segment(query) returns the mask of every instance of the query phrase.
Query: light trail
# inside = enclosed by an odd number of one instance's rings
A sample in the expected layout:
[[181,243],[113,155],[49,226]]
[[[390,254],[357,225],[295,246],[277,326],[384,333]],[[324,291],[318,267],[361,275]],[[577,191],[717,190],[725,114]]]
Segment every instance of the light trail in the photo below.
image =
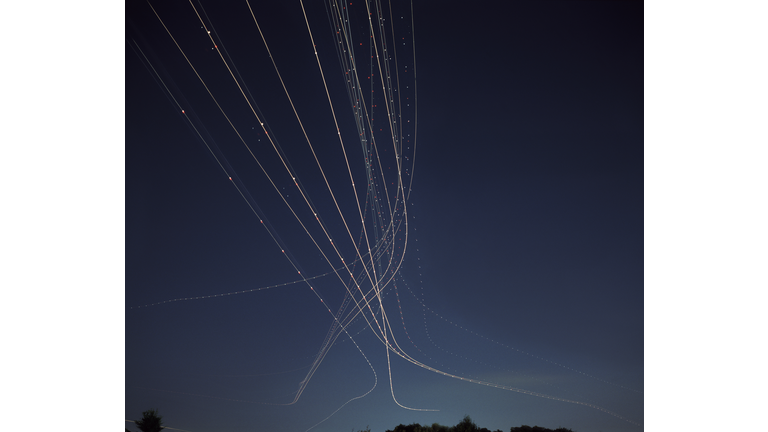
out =
[[[196,70],[187,56],[170,31],[152,6],[153,5],[149,4],[158,19],[161,23],[168,34],[189,65],[193,70],[195,74],[203,85],[210,96],[240,140],[246,148],[277,193],[301,226],[307,235],[321,253],[328,264],[333,268],[335,268],[325,253],[296,213],[293,208],[288,202],[264,167],[259,161],[240,133],[231,121],[208,87],[203,79]],[[281,248],[281,252],[285,255],[289,262],[294,268],[298,274],[301,274],[301,270],[295,260],[291,258],[289,254],[286,254],[286,247],[282,245],[278,244]],[[341,255],[332,240],[324,226],[323,230],[327,238],[341,259]],[[261,125],[266,135],[267,131],[264,127],[264,123],[257,115],[257,120]],[[322,301],[322,298],[314,288],[310,286],[311,291]],[[292,177],[294,184],[298,187],[295,174],[289,171],[289,173]],[[250,206],[251,204],[245,197],[242,190],[238,187],[238,191]],[[267,136],[276,151],[275,144],[272,140],[271,135],[267,134]],[[284,159],[280,156],[281,161],[286,169],[288,168]],[[315,211],[310,206],[310,210],[312,210],[315,215],[318,222],[320,222]],[[342,263],[349,272],[346,264],[342,257]],[[342,283],[345,284],[342,278],[336,273]],[[302,192],[302,195],[307,203],[306,195]],[[252,206],[253,213],[259,216],[258,214]],[[348,286],[345,285],[346,289],[351,292]],[[370,254],[371,250],[369,245],[368,254]],[[199,15],[195,9],[195,12],[199,19]],[[362,259],[362,255],[358,254],[359,258]],[[242,88],[238,85],[242,93]],[[249,106],[253,107],[249,102]],[[231,69],[228,68],[231,74]],[[202,136],[199,137],[203,140]],[[210,33],[206,33],[210,36]],[[375,277],[371,280],[372,282]]]
[[[356,240],[352,233],[357,217],[347,218],[337,197],[345,196],[334,190],[290,94],[250,3],[245,1],[312,156],[354,250],[354,260],[345,260],[343,252],[300,179],[255,102],[239,72],[221,40],[215,40],[216,32],[212,25],[208,25],[190,0],[191,5],[208,38],[261,128],[280,162],[325,237],[311,234],[306,215],[292,205],[278,186],[278,176],[266,169],[239,131],[152,5],[152,10],[211,98],[305,234],[331,270],[310,278],[274,229],[263,223],[266,219],[245,187],[233,173],[225,159],[223,163],[186,113],[191,107],[182,108],[167,86],[161,83],[200,140],[204,143],[235,188],[265,228],[300,279],[270,286],[203,296],[178,298],[134,307],[143,308],[174,302],[208,299],[254,292],[303,282],[332,317],[332,321],[306,374],[290,403],[269,405],[291,405],[297,402],[341,335],[347,335],[374,374],[374,384],[369,390],[348,400],[309,430],[324,422],[350,403],[371,394],[379,381],[372,363],[347,329],[362,316],[368,328],[385,350],[391,398],[399,406],[409,410],[434,411],[407,407],[395,397],[391,353],[427,371],[466,382],[593,408],[631,423],[636,423],[597,405],[473,378],[466,374],[448,372],[449,367],[436,368],[413,358],[398,342],[384,301],[387,290],[394,291],[403,331],[408,340],[420,354],[434,361],[416,345],[407,329],[397,285],[409,240],[408,200],[411,193],[415,168],[416,112],[414,107],[413,142],[406,147],[403,116],[403,100],[392,10],[389,4],[389,36],[387,32],[381,1],[376,0],[373,9],[366,2],[369,48],[372,53],[370,67],[371,96],[367,99],[363,93],[355,47],[356,41],[348,8],[333,0],[331,23],[336,32],[338,53],[363,154],[363,165],[366,175],[366,194],[357,188],[352,158],[347,152],[342,132],[334,105],[304,4],[300,2],[301,8],[348,175],[360,225],[360,234]],[[310,281],[334,274],[343,288],[344,298],[334,313],[329,302]],[[377,104],[374,95],[374,78],[378,79],[376,91],[381,91],[387,117],[388,139],[376,139],[374,114]],[[414,101],[416,106],[414,17],[411,3],[411,34],[413,55]],[[579,371],[522,351],[516,350],[533,358],[591,377]],[[392,162],[382,164],[389,149],[381,143],[391,140]],[[482,338],[510,349],[515,349],[484,337],[443,318],[449,323]],[[425,317],[425,332],[435,347],[456,356],[440,347],[429,337]],[[413,294],[423,309],[435,313]],[[240,402],[259,403],[236,399],[220,399]],[[325,253],[329,246],[337,254]],[[393,164],[396,168],[394,174],[388,174]],[[153,76],[161,77],[152,66]],[[407,184],[402,175],[410,177]],[[410,161],[410,169],[403,166]]]

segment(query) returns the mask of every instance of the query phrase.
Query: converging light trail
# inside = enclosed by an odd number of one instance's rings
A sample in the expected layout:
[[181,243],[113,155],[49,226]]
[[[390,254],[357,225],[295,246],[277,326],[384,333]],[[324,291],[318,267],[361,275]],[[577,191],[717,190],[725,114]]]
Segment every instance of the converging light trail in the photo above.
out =
[[[147,299],[129,309],[157,309],[168,304],[238,296],[297,285],[306,287],[275,308],[298,311],[320,306],[331,316],[329,320],[298,323],[301,330],[325,330],[312,347],[311,365],[289,371],[307,370],[300,380],[286,376],[295,389],[283,403],[261,402],[242,397],[222,397],[164,389],[150,390],[233,402],[277,406],[297,406],[335,347],[350,342],[354,345],[356,360],[372,373],[371,386],[339,397],[326,417],[312,418],[310,431],[360,399],[370,396],[380,382],[377,367],[386,367],[391,403],[410,411],[437,411],[439,407],[429,405],[413,407],[396,390],[400,370],[398,364],[467,383],[590,408],[639,427],[639,422],[578,396],[543,393],[481,376],[452,361],[453,357],[487,366],[470,353],[458,354],[437,344],[426,322],[427,311],[447,323],[450,331],[508,349],[498,370],[530,376],[507,365],[516,355],[632,392],[638,391],[486,337],[440,315],[409,287],[405,277],[406,254],[414,244],[408,206],[414,182],[416,138],[418,120],[414,5],[372,0],[360,3],[326,0],[327,23],[316,19],[299,0],[301,14],[291,18],[302,21],[307,34],[294,34],[297,59],[279,56],[273,47],[286,45],[286,41],[266,31],[265,20],[274,20],[249,0],[240,5],[240,13],[253,19],[236,45],[248,47],[243,53],[226,44],[202,4],[187,0],[195,18],[175,26],[152,5],[148,5],[175,50],[175,58],[162,59],[184,65],[187,90],[201,86],[205,96],[190,103],[172,79],[163,79],[162,64],[157,68],[134,39],[129,44],[193,134],[193,138],[203,143],[224,175],[268,236],[269,249],[288,269],[282,282],[252,288],[212,287],[208,294],[184,296],[158,301]],[[204,124],[221,121],[232,135],[213,138]],[[253,77],[242,64],[266,66],[270,72]],[[410,325],[413,310],[420,310],[424,329]],[[271,115],[280,103],[290,108],[290,116]],[[318,95],[311,105],[298,102],[314,91]],[[406,286],[415,301],[399,294],[398,287]],[[330,64],[332,41],[339,66]],[[303,81],[296,79],[295,65],[300,64]],[[236,148],[245,157],[227,158]],[[274,376],[278,373],[221,376]],[[336,94],[343,84],[346,99]],[[256,342],[261,351],[270,345]],[[276,88],[276,94],[261,91]],[[324,128],[315,126],[324,118]]]

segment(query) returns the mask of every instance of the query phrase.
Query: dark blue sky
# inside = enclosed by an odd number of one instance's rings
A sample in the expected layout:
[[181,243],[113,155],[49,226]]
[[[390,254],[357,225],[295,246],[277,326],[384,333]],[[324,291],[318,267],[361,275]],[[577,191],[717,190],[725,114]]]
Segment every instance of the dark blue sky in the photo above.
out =
[[[398,112],[403,126],[401,158],[406,161],[407,210],[381,220],[394,222],[394,244],[381,248],[383,274],[382,305],[398,347],[413,363],[391,353],[359,316],[340,315],[349,335],[334,328],[332,315],[345,300],[343,282],[332,274],[303,283],[294,266],[309,278],[332,270],[320,253],[334,253],[227,70],[214,44],[236,68],[309,199],[347,263],[354,260],[355,252],[244,1],[197,7],[214,40],[213,44],[188,1],[152,4],[270,178],[264,175],[146,2],[130,1],[126,8],[126,402],[125,419],[137,419],[146,408],[159,408],[168,426],[192,431],[309,430],[391,429],[399,423],[455,424],[467,413],[482,427],[505,430],[523,424],[570,428],[576,431],[643,431],[643,11],[642,2],[500,2],[469,7],[465,4],[414,4],[412,29],[408,4],[393,4],[395,43],[392,92],[400,95]],[[363,228],[349,180],[351,170],[365,209],[365,163],[328,13],[321,2],[305,6],[349,162],[348,171],[299,3],[253,4],[254,12],[354,239]],[[375,177],[381,209],[399,200],[394,153],[382,101],[370,115],[382,165]],[[364,81],[370,70],[368,47],[355,42],[368,37],[363,2],[352,2],[349,12],[358,70]],[[391,238],[392,230],[376,231],[367,216],[368,238]],[[314,363],[317,367],[295,404],[290,404]],[[402,260],[397,272],[386,274],[387,264]],[[289,203],[311,235],[298,223],[285,202]],[[485,383],[466,382],[429,369]],[[333,266],[343,268],[336,255],[328,255]],[[334,343],[323,345],[330,328]]]

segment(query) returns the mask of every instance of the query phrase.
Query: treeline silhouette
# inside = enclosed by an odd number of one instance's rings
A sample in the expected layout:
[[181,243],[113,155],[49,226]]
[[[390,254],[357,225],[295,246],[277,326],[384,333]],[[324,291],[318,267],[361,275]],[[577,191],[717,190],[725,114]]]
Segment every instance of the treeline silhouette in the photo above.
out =
[[[445,426],[435,423],[429,426],[423,426],[417,423],[406,425],[400,424],[393,429],[385,432],[493,432],[486,428],[479,428],[471,419],[467,414],[459,423],[454,426]],[[162,418],[156,409],[151,409],[143,412],[143,418],[132,422],[143,432],[159,432],[166,428],[162,426]],[[532,426],[523,425],[519,427],[511,427],[510,432],[575,432],[570,429],[564,428],[551,429],[537,426]],[[369,427],[357,432],[371,432]],[[125,428],[126,432],[132,432],[127,428]],[[494,432],[504,432],[498,429]]]
[[[459,423],[454,426],[445,426],[437,423],[427,426],[423,426],[417,423],[406,425],[401,424],[395,427],[394,430],[388,430],[385,432],[504,432],[500,430],[492,431],[486,428],[480,428],[473,422],[469,416],[465,416]],[[509,432],[575,432],[570,429],[564,428],[551,429],[538,426],[532,426],[523,425],[519,427],[511,427]],[[358,432],[370,432],[370,429],[367,428]]]

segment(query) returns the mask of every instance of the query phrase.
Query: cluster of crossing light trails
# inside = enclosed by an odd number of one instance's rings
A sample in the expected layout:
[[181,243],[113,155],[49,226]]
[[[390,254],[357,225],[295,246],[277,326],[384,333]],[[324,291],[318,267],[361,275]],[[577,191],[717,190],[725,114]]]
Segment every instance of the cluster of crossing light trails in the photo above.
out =
[[[278,63],[269,34],[261,29],[266,16],[259,16],[259,7],[250,0],[243,2],[240,13],[252,19],[249,40],[267,55],[272,71],[272,81],[252,83],[237,67],[224,39],[201,3],[189,2],[184,17],[195,17],[197,22],[182,22],[160,12],[152,2],[147,5],[176,51],[179,60],[186,63],[190,75],[208,96],[207,106],[223,119],[251,160],[250,165],[264,176],[267,186],[252,194],[210,133],[174,77],[167,76],[159,62],[136,40],[127,41],[196,137],[204,144],[219,168],[271,240],[273,253],[281,255],[293,271],[289,281],[257,288],[170,299],[132,307],[139,308],[243,294],[291,285],[302,285],[330,316],[330,325],[290,401],[262,403],[270,405],[296,405],[334,346],[347,341],[353,344],[370,370],[372,384],[367,391],[353,396],[309,429],[328,419],[351,402],[369,395],[379,383],[379,373],[356,339],[371,335],[378,340],[386,357],[386,376],[392,401],[408,410],[433,411],[436,407],[408,406],[398,401],[391,364],[394,357],[440,375],[476,384],[593,408],[636,425],[633,421],[595,404],[572,398],[552,395],[477,378],[455,370],[424,354],[411,338],[405,323],[398,284],[405,287],[401,272],[411,236],[408,209],[416,158],[417,116],[417,57],[412,4],[388,4],[378,1],[343,3],[331,0],[325,4],[327,23],[318,20],[300,3],[306,29],[295,41],[314,56],[314,68],[301,70],[322,97],[310,112],[295,102],[297,92],[305,92],[307,85],[296,85],[294,65]],[[302,142],[292,141],[284,147],[277,138],[284,133],[261,110],[249,87],[271,86],[290,107],[290,122],[283,118],[278,126],[299,130]],[[286,222],[272,223],[269,216],[275,207],[291,221],[291,233],[285,233]],[[330,28],[336,52],[319,50],[318,38],[327,38]],[[315,117],[327,118],[332,126],[318,134]],[[195,39],[177,29],[194,25],[200,32]],[[339,81],[345,83],[346,99],[333,92]],[[308,266],[306,248],[321,259]],[[430,311],[419,294],[413,297],[425,313]],[[221,73],[212,79],[208,73],[216,62]],[[429,341],[450,356],[454,354]],[[394,296],[398,311],[392,308]],[[330,154],[337,159],[328,163]]]

